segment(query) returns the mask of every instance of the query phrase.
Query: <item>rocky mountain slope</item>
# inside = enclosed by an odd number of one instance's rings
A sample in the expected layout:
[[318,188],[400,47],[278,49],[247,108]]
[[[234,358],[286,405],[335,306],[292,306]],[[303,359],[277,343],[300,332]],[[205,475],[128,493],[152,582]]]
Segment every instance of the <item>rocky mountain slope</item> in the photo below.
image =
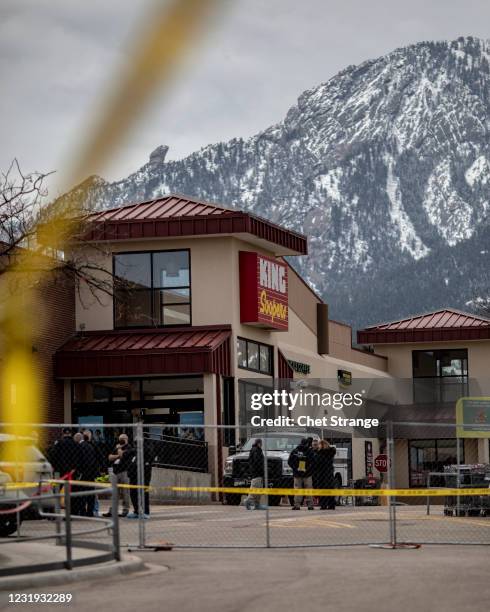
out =
[[111,184],[95,177],[89,180],[88,198],[93,206],[106,207],[178,192],[245,209],[308,234],[310,255],[295,263],[313,287],[330,303],[332,316],[359,326],[443,306],[468,308],[467,302],[490,294],[490,137],[490,42],[468,37],[449,42],[424,42],[396,50],[386,56],[349,67],[321,85],[302,94],[283,121],[246,140],[240,138],[208,146],[178,161],[166,161],[167,146],[158,147],[151,155],[148,163],[125,179]]

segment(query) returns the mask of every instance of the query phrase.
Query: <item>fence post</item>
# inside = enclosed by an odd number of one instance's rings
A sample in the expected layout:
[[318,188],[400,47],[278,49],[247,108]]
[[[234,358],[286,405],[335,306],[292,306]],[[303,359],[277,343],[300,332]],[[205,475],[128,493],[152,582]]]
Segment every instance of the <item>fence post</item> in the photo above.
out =
[[[19,450],[17,445],[15,445],[15,481],[20,483],[23,479],[23,476],[21,477],[19,456],[18,453]],[[19,538],[21,537],[21,523],[22,525],[21,519],[20,512],[16,512],[16,522],[17,524],[16,537]],[[21,504],[20,495],[20,489],[16,488],[15,491],[15,495],[17,499],[17,508]]]
[[[263,448],[264,446],[264,488],[268,488],[269,484],[268,475],[268,464],[267,441],[267,426],[265,431]],[[269,500],[269,496],[267,495],[265,496],[266,508],[266,548],[270,548],[270,533]],[[261,497],[264,499],[264,496]]]
[[[387,440],[388,462],[388,486],[389,490],[394,489],[394,469],[395,465],[394,458],[395,453],[394,452],[393,425],[392,421],[387,422]],[[397,536],[396,531],[396,506],[394,497],[390,496],[388,505],[389,507],[389,518],[390,540],[390,544],[394,547],[396,547],[396,540]]]
[[115,561],[121,561],[120,546],[119,518],[118,509],[118,490],[117,479],[113,477],[112,482],[111,517],[112,521],[113,537],[113,553]]
[[65,516],[65,538],[66,556],[65,567],[70,570],[73,568],[72,553],[72,535],[71,512],[70,482],[68,482],[64,488]]
[[137,492],[138,508],[138,519],[139,541],[139,548],[145,548],[145,542],[144,493],[144,455],[143,424],[140,418],[136,425],[136,441],[137,449],[136,447],[137,463],[137,480],[138,488]]
[[457,446],[456,450],[457,466],[457,485],[458,493],[456,501],[456,515],[458,518],[461,514],[459,489],[461,488],[461,474],[460,467],[461,463],[460,440],[458,436],[459,430],[456,426],[456,440]]
[[60,497],[59,498],[60,492],[60,486],[58,482],[54,486],[54,493],[56,496],[54,500],[55,511],[56,519],[55,517],[56,539],[56,545],[58,546],[62,544],[61,516],[60,517],[61,512]]

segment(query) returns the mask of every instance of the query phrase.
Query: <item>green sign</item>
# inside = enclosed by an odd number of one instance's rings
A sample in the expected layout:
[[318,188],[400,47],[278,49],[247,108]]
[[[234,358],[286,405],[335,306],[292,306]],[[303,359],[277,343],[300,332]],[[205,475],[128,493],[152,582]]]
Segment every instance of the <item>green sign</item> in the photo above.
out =
[[456,411],[457,433],[458,437],[469,438],[490,438],[490,397],[468,397],[459,399],[456,405]]
[[309,364],[304,363],[292,360],[288,360],[288,362],[291,368],[296,372],[305,375],[309,375],[311,368]]

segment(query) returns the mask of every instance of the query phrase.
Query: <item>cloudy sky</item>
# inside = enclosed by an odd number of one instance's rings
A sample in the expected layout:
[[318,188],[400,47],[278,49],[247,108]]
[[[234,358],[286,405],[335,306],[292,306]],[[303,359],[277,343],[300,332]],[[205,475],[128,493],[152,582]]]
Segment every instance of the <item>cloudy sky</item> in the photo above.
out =
[[[169,158],[179,158],[209,143],[253,134],[280,120],[302,91],[327,80],[343,68],[386,53],[398,47],[423,40],[453,39],[466,34],[490,39],[490,1],[483,0],[328,0],[224,0],[225,7],[212,29],[194,52],[165,96],[157,95],[110,165],[101,172],[108,179],[123,177],[143,164],[152,150],[161,143],[169,145]],[[1,131],[0,170],[16,155],[25,170],[62,170],[64,162],[70,157],[111,80],[130,55],[135,33],[141,33],[141,25],[153,0],[0,0],[0,127]]]

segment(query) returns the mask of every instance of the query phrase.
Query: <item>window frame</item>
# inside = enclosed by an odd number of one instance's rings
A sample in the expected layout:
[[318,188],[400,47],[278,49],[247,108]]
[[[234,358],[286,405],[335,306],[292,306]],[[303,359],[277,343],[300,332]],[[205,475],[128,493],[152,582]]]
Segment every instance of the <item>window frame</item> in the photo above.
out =
[[[180,249],[157,249],[141,251],[120,251],[112,253],[113,296],[112,304],[113,306],[113,329],[134,329],[157,328],[155,329],[178,327],[188,327],[192,326],[192,275],[191,252],[191,248],[182,248]],[[148,325],[118,325],[116,322],[116,296],[115,283],[116,275],[115,271],[116,265],[116,257],[120,255],[138,255],[147,253],[150,257],[150,275],[151,287],[144,289],[134,289],[133,292],[140,292],[149,291],[151,308],[150,318],[153,323]],[[162,287],[154,288],[154,255],[161,253],[175,253],[177,252],[186,252],[188,256],[189,268],[189,286]],[[156,319],[156,314],[158,314],[158,322],[162,317],[162,307],[175,306],[177,305],[184,306],[189,306],[189,323],[175,323],[171,324],[159,323],[155,323]],[[164,303],[163,305],[161,291],[184,289],[188,289],[189,293],[189,302]],[[160,312],[156,313],[155,301],[159,303]],[[157,301],[154,297],[158,291],[158,296]]]
[[[241,336],[236,336],[237,355],[236,364],[237,362],[237,368],[258,373],[267,376],[274,377],[274,346],[263,342],[251,339],[246,338]],[[248,355],[248,347],[249,343],[257,344],[258,358],[258,362],[259,368],[254,368],[248,367],[249,360]],[[270,357],[269,362],[269,368],[270,368],[267,372],[260,369],[260,350],[262,346],[268,349]],[[247,366],[240,365],[238,361],[238,341],[245,342],[246,356],[246,360]]]
[[[469,378],[469,371],[468,348],[444,348],[442,349],[420,349],[412,350],[412,379],[434,379],[457,378]],[[446,375],[442,376],[440,373],[440,367],[436,371],[436,376],[414,376],[415,362],[414,364],[416,354],[425,353],[433,352],[437,363],[438,359],[437,355],[446,352],[465,352],[466,354],[465,360],[466,364],[466,374],[456,375]]]
[[419,442],[430,442],[434,443],[435,454],[436,454],[435,462],[439,464],[438,451],[438,442],[443,441],[454,440],[456,443],[455,448],[456,454],[458,443],[461,447],[461,451],[460,458],[462,463],[464,463],[465,453],[465,449],[464,438],[409,438],[407,447],[408,453],[409,488],[426,488],[427,484],[422,484],[412,485],[412,477],[413,471],[412,467],[411,454],[412,444]]

